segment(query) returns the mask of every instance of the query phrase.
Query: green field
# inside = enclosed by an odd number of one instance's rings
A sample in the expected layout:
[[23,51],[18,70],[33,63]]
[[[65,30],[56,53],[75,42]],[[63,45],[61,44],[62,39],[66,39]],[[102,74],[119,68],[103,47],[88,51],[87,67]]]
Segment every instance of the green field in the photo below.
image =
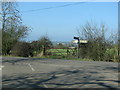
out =
[[77,57],[74,55],[73,54],[74,49],[48,49],[47,52],[48,53],[50,54],[46,57],[48,58],[61,59],[75,58]]
[[65,56],[73,52],[73,49],[69,49],[67,53],[67,49],[50,49],[46,52],[49,52],[53,54],[51,55],[61,55]]
[[53,56],[54,55],[67,55],[67,49],[50,49],[46,52],[51,52]]

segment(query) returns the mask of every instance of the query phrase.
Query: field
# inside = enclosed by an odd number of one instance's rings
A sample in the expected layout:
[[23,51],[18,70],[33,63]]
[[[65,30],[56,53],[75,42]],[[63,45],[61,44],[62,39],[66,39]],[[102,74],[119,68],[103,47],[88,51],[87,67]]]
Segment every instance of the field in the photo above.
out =
[[76,57],[76,53],[74,49],[48,49],[47,51],[48,55],[47,58],[60,59],[73,59],[71,58],[76,59],[77,55]]
[[56,55],[61,56],[59,55],[63,56],[74,55],[74,57],[76,53],[74,52],[76,52],[75,49],[48,49],[47,52],[53,54],[51,55]]
[[50,49],[47,51],[52,53],[52,55],[62,55],[66,56],[67,54],[67,49]]

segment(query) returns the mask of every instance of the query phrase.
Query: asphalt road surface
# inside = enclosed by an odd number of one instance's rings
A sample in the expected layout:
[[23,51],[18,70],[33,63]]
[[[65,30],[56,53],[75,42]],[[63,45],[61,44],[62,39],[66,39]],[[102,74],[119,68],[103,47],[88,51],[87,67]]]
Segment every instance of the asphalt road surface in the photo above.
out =
[[19,58],[7,57],[3,57],[2,60],[2,64],[0,67],[0,71],[2,71],[2,88],[117,88],[119,87],[118,83],[120,82],[118,79],[118,63],[108,62],[103,62],[85,61],[67,60],[53,59],[49,59],[31,58]]

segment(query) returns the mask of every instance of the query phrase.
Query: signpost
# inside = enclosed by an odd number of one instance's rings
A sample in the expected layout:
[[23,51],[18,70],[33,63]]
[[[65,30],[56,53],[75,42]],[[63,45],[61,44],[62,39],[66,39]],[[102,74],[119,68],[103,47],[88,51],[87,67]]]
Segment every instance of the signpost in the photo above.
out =
[[79,54],[80,46],[79,37],[74,37],[75,40],[76,38],[78,45],[77,56],[79,59]]
[[86,40],[80,40],[79,37],[75,37],[73,38],[77,40],[73,40],[73,43],[77,43],[78,45],[77,56],[79,59],[80,55],[80,43],[84,43],[84,44],[89,42]]

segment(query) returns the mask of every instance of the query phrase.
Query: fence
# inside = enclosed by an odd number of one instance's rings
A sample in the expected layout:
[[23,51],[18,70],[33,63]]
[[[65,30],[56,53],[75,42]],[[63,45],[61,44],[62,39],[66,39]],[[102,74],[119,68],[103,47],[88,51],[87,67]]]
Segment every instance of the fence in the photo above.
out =
[[70,57],[68,58],[72,57],[76,57],[77,52],[76,48],[72,47],[68,47],[70,48],[54,48],[48,49],[46,53],[47,53],[47,55],[56,57],[57,58],[66,58]]

